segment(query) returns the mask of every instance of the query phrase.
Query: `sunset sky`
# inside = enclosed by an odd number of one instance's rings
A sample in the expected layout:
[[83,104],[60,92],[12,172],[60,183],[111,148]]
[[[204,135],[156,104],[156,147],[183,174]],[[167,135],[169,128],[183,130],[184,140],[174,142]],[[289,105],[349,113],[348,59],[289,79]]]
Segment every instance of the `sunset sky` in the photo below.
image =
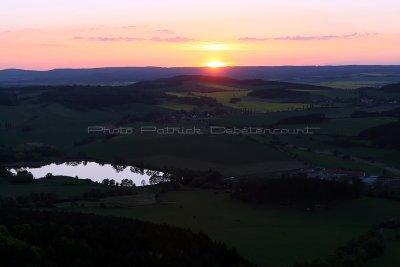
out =
[[38,69],[102,67],[107,66],[184,66],[263,65],[331,65],[354,64],[400,64],[400,0],[334,0],[330,1],[312,0],[207,0],[200,1],[166,0],[137,1],[127,0],[1,0],[0,17],[0,69],[11,68]]

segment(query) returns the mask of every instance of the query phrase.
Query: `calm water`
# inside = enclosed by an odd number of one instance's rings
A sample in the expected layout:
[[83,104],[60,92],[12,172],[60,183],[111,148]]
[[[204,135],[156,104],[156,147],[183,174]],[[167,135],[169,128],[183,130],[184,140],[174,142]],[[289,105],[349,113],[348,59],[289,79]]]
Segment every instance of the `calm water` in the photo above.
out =
[[[119,183],[124,179],[129,179],[133,181],[136,186],[141,186],[158,183],[162,177],[163,173],[155,171],[139,169],[139,168],[131,166],[125,166],[106,164],[101,164],[94,162],[68,162],[70,163],[55,164],[55,163],[36,168],[20,168],[31,172],[36,179],[45,177],[49,173],[55,176],[58,175],[64,176],[77,177],[80,179],[89,179],[96,182],[101,182],[105,179],[112,179]],[[12,168],[13,173],[17,171]]]

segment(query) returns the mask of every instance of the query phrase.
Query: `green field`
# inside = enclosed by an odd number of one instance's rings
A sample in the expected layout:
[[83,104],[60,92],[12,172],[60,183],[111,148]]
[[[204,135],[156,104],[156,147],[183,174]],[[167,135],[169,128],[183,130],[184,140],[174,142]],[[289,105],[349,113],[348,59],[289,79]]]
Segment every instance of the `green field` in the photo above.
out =
[[[266,169],[286,170],[292,166],[299,167],[299,163],[290,159],[287,155],[265,144],[261,145],[241,136],[168,136],[135,135],[114,137],[104,142],[100,140],[80,146],[75,146],[74,142],[88,138],[87,127],[97,125],[109,125],[127,115],[145,113],[161,108],[137,104],[123,106],[120,110],[109,109],[95,109],[83,111],[72,109],[58,105],[51,105],[43,107],[36,105],[29,105],[14,107],[8,107],[0,106],[1,115],[13,124],[12,129],[0,129],[0,145],[10,145],[17,149],[23,149],[28,143],[36,143],[47,144],[66,152],[67,156],[74,157],[88,156],[98,159],[111,161],[121,158],[141,162],[157,167],[181,167],[204,170],[213,169],[219,170],[227,175],[242,175],[248,173],[264,173]],[[185,123],[185,127],[193,127],[196,123]],[[31,126],[29,131],[21,130],[26,126]],[[139,127],[150,123],[131,125]],[[244,117],[241,121],[245,123],[249,117]],[[242,155],[246,155],[245,160]],[[168,125],[159,125],[163,127]]]
[[322,134],[338,135],[347,136],[357,136],[360,132],[369,128],[388,123],[397,121],[397,119],[388,117],[381,117],[377,118],[344,118],[332,119],[331,121],[325,122],[317,126],[322,129],[317,133]]
[[[284,171],[316,167],[349,169],[363,171],[368,174],[400,176],[400,151],[390,147],[378,147],[371,141],[357,137],[365,129],[397,121],[399,116],[383,117],[351,118],[354,111],[372,111],[393,110],[400,106],[381,100],[372,107],[359,105],[359,91],[294,85],[287,88],[305,88],[303,93],[285,94],[286,84],[278,84],[283,93],[253,97],[247,96],[251,90],[267,90],[276,83],[268,83],[264,87],[250,86],[242,89],[242,83],[216,83],[200,81],[185,81],[179,84],[179,79],[164,83],[160,81],[144,83],[145,88],[126,87],[93,88],[94,93],[87,93],[87,88],[75,88],[71,100],[68,94],[50,95],[51,102],[31,96],[40,91],[17,92],[20,102],[15,106],[0,105],[0,126],[10,122],[11,128],[0,128],[0,155],[9,165],[29,161],[35,162],[79,160],[83,159],[105,162],[143,163],[149,169],[171,168],[220,172],[226,178],[268,179],[281,176]],[[374,225],[399,215],[400,202],[365,197],[352,201],[339,203],[330,209],[311,212],[272,204],[246,204],[230,197],[231,188],[227,185],[216,184],[212,190],[185,188],[160,194],[151,188],[136,188],[131,196],[109,197],[95,201],[81,201],[78,206],[67,202],[56,204],[59,210],[89,212],[134,218],[160,223],[165,223],[205,233],[215,240],[237,248],[240,254],[262,266],[285,267],[295,263],[329,256],[335,249],[369,230]],[[88,136],[87,126],[133,127],[137,129],[143,126],[198,128],[206,129],[210,126],[281,128],[304,128],[306,124],[286,124],[282,119],[298,117],[313,114],[324,114],[328,120],[307,126],[320,127],[315,135],[261,136],[231,135],[168,135],[145,134]],[[93,189],[108,190],[106,186],[65,178],[42,180],[29,184],[12,184],[0,178],[0,197],[14,197],[36,193],[56,193],[60,198],[77,197]],[[391,266],[398,260],[399,244],[395,234],[385,233],[387,248],[384,257],[371,261],[371,266]],[[60,152],[59,157],[28,150],[36,145],[53,148]],[[353,88],[349,82],[334,87]],[[100,104],[89,107],[94,96]],[[232,98],[241,98],[233,104]]]
[[[88,137],[87,130],[88,126],[101,125],[108,125],[127,115],[134,113],[138,115],[153,111],[161,110],[160,107],[138,104],[126,105],[118,109],[107,108],[84,110],[72,109],[61,105],[55,104],[44,106],[36,104],[28,104],[24,105],[7,107],[0,105],[0,118],[1,122],[8,122],[12,124],[12,128],[8,129],[0,129],[0,144],[14,146],[26,143],[44,143],[53,145],[58,147],[69,148],[72,146],[73,142]],[[30,127],[30,131],[23,131],[23,127]]]
[[246,109],[253,110],[257,112],[261,112],[265,113],[286,111],[301,110],[307,109],[309,107],[307,104],[301,103],[282,103],[264,102],[257,100],[247,100],[247,99],[237,104],[232,104],[229,106],[234,107],[240,109]]
[[[227,88],[233,89],[229,91],[215,92],[210,93],[190,92],[178,92],[180,93],[169,92],[168,94],[180,97],[206,97],[214,99],[223,105],[227,107],[238,109],[246,109],[251,110],[262,113],[269,112],[276,112],[296,110],[301,110],[305,109],[309,107],[309,105],[304,103],[291,103],[269,102],[259,99],[247,96],[252,91],[228,87],[224,87],[227,91]],[[239,98],[242,100],[237,103],[231,103],[231,98]]]
[[102,191],[107,189],[107,187],[100,184],[89,183],[83,180],[80,180],[67,177],[55,177],[52,179],[48,179],[36,181],[35,183],[21,184],[10,183],[4,179],[0,177],[0,197],[11,197],[26,196],[31,194],[48,193],[54,193],[58,196],[62,198],[67,197],[75,197],[82,196],[82,194],[91,190],[96,189]]
[[247,96],[250,91],[246,90],[239,90],[237,91],[229,91],[219,92],[205,93],[201,93],[197,92],[193,93],[195,96],[199,96],[212,98],[225,105],[229,105],[232,98],[242,98]]
[[[48,144],[67,152],[68,156],[77,157],[84,155],[103,160],[113,160],[118,157],[145,163],[157,167],[176,167],[183,166],[190,168],[203,170],[212,168],[220,171],[227,175],[238,175],[260,173],[265,173],[266,169],[270,171],[302,167],[298,163],[266,143],[261,144],[239,136],[220,136],[216,137],[202,136],[183,137],[179,136],[164,137],[144,136],[123,136],[115,137],[105,142],[98,141],[80,146],[74,146],[74,142],[87,138],[87,127],[93,125],[107,125],[129,114],[139,114],[163,109],[147,105],[135,104],[124,106],[119,110],[109,109],[95,109],[83,111],[72,109],[59,105],[51,105],[43,107],[32,104],[14,107],[0,106],[0,111],[4,121],[10,121],[16,126],[11,129],[0,129],[0,145],[11,145],[16,148],[22,147],[28,143],[39,143]],[[320,127],[315,136],[279,137],[290,144],[320,150],[341,151],[342,153],[364,158],[372,158],[391,167],[400,167],[399,153],[392,150],[367,147],[337,147],[328,143],[336,136],[341,137],[357,136],[359,132],[368,128],[395,121],[395,118],[349,118],[352,108],[319,108],[312,110],[274,112],[266,114],[255,114],[251,116],[246,115],[234,114],[220,118],[216,117],[209,120],[209,125],[223,125],[232,127],[267,126],[277,122],[283,118],[313,113],[324,113],[330,120],[318,125],[309,125]],[[254,105],[260,105],[260,109],[265,109],[294,108],[296,104],[275,103],[251,102],[247,109],[258,109]],[[171,104],[170,109],[185,109],[190,107],[180,104]],[[334,166],[338,160],[328,160],[332,162],[323,166]],[[28,132],[21,129],[26,126],[32,127]],[[194,123],[185,123],[186,127],[193,127]],[[366,165],[354,164],[357,169]],[[236,105],[245,105],[248,103],[244,101]],[[295,125],[290,127],[304,127],[304,125]],[[347,162],[338,166],[349,166]],[[231,153],[235,151],[241,151],[241,153]]]
[[166,104],[160,105],[160,107],[173,110],[178,110],[191,111],[196,106],[185,104],[172,103],[170,104]]
[[[308,108],[308,105],[303,103],[278,103],[263,101],[257,98],[247,97],[247,95],[252,91],[244,90],[239,91],[216,92],[210,93],[194,93],[194,95],[212,98],[216,100],[223,105],[237,109],[247,109],[252,110],[258,112],[275,112],[302,109]],[[242,100],[239,102],[234,104],[230,102],[232,98],[239,98]]]
[[99,208],[99,204],[95,204],[82,208],[66,208],[64,209],[142,219],[159,223],[166,223],[206,233],[215,240],[223,241],[230,246],[236,247],[241,254],[261,266],[274,266],[279,267],[292,266],[294,263],[328,256],[338,247],[368,230],[373,225],[390,218],[397,213],[400,207],[400,202],[368,198],[364,198],[341,204],[336,207],[326,211],[310,212],[289,209],[273,205],[249,205],[233,199],[226,193],[208,190],[183,190],[160,195],[158,204],[142,205],[140,203],[136,205],[127,199],[121,207],[120,198],[105,200],[108,208]]
[[336,168],[349,169],[357,171],[364,171],[369,174],[380,175],[383,173],[384,169],[370,164],[355,161],[350,159],[346,160],[336,156],[319,153],[314,152],[305,150],[297,150],[299,149],[291,151],[296,155],[297,155],[299,159],[307,163],[312,164],[312,166],[327,168],[335,169]]
[[212,169],[217,170],[227,175],[243,175],[247,173],[262,173],[267,170],[276,169],[287,169],[291,167],[302,167],[299,163],[289,158],[288,155],[266,144],[260,144],[248,138],[237,136],[205,136],[172,136],[168,137],[158,136],[125,136],[115,137],[106,143],[98,142],[82,147],[76,149],[76,153],[83,152],[90,156],[100,158],[106,160],[111,160],[117,158],[123,158],[145,163],[149,165],[173,167],[185,166],[185,168],[189,168],[197,170],[207,170]]
[[350,81],[327,81],[319,83],[318,84],[318,85],[327,86],[340,89],[356,89],[362,87],[366,87],[381,86],[387,83],[388,82],[378,81],[367,81],[357,80],[353,81],[349,80]]

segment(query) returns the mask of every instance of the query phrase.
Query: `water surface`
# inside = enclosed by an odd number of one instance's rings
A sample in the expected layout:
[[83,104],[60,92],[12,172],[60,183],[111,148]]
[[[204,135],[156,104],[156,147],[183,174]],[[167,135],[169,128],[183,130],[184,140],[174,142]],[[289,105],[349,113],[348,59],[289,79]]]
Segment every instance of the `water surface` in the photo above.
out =
[[[62,176],[77,177],[80,179],[89,179],[95,182],[101,182],[105,179],[112,179],[119,184],[124,179],[132,180],[136,186],[141,186],[158,183],[162,179],[163,173],[161,172],[143,169],[132,166],[126,166],[106,164],[101,164],[94,162],[68,162],[59,164],[53,163],[39,167],[27,168],[20,168],[31,172],[36,179],[43,178],[49,173],[55,176]],[[17,171],[12,168],[13,173]]]

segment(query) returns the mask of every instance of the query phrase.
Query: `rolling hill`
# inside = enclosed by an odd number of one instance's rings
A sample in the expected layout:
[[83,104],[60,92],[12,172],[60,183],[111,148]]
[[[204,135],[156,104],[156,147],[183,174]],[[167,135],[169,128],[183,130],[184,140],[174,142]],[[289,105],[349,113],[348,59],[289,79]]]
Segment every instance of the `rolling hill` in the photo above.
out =
[[281,66],[279,67],[229,67],[216,71],[211,71],[206,68],[185,67],[173,68],[149,67],[128,67],[106,68],[82,69],[57,69],[46,71],[39,71],[12,69],[0,70],[0,86],[13,86],[46,84],[50,85],[69,84],[106,84],[110,85],[117,84],[124,84],[147,80],[151,80],[181,75],[221,75],[239,79],[259,79],[318,84],[325,83],[339,87],[355,87],[363,85],[380,85],[389,83],[393,83],[400,80],[400,66]]

